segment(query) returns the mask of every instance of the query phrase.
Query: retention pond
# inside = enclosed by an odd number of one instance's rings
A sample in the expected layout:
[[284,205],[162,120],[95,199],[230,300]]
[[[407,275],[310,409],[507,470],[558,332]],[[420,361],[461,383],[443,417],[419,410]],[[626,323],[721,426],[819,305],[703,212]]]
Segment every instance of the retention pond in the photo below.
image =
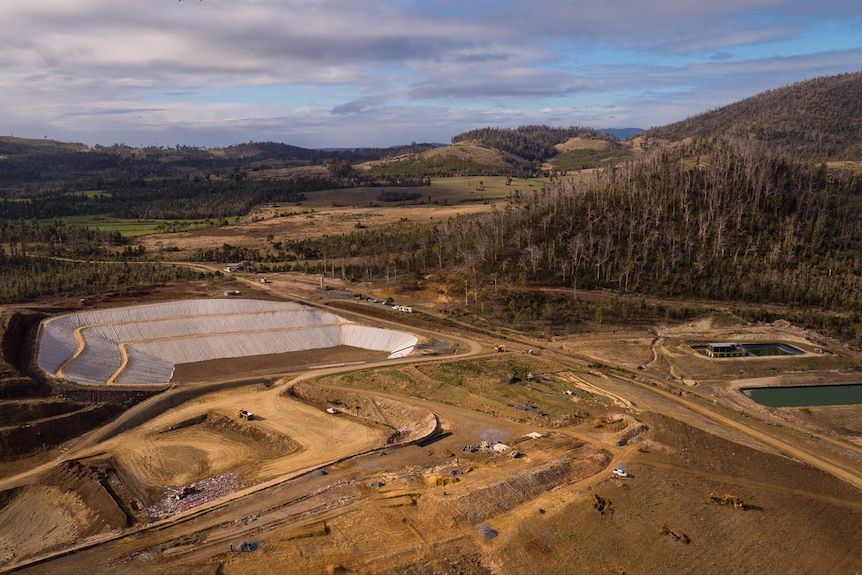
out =
[[741,391],[758,403],[770,407],[797,407],[862,404],[862,384],[847,384],[843,385],[828,385],[806,386],[747,388]]

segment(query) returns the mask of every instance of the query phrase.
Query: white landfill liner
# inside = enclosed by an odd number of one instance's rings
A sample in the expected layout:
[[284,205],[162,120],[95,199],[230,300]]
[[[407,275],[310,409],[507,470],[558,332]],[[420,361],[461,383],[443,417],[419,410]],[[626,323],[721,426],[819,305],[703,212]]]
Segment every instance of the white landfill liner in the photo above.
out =
[[46,319],[41,325],[37,363],[40,369],[55,376],[79,383],[103,384],[112,382],[128,384],[164,383],[170,382],[176,364],[324,348],[342,345],[377,351],[388,351],[390,358],[404,357],[413,351],[419,339],[410,333],[360,325],[325,311],[310,308],[298,303],[240,299],[200,299],[82,312]]

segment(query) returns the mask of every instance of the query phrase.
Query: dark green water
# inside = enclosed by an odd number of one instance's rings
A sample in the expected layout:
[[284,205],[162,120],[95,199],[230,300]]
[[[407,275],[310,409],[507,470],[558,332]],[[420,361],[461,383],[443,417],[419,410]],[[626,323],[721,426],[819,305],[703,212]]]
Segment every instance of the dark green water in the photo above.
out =
[[751,388],[741,390],[759,404],[771,407],[794,407],[862,404],[862,384],[848,384],[846,385],[832,385],[781,387]]

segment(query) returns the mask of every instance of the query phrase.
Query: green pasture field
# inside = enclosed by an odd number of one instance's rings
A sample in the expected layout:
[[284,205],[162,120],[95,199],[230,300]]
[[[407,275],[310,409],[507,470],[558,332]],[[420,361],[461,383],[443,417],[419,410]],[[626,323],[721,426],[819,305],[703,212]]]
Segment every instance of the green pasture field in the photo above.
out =
[[618,162],[632,154],[627,148],[620,148],[608,150],[576,149],[564,152],[553,158],[551,162],[555,169],[562,171],[576,171],[586,169],[595,168]]
[[[101,190],[86,190],[88,191],[70,192],[69,191],[69,195],[73,195],[85,197],[89,199],[100,196],[107,197],[111,197],[112,193]],[[11,202],[28,202],[34,199],[30,197],[25,197],[23,198],[7,198],[6,201]]]
[[76,195],[83,196],[91,199],[98,196],[109,197],[113,196],[111,192],[107,192],[103,190],[88,190],[84,191],[76,192]]
[[535,189],[542,189],[546,184],[546,178],[508,178],[504,176],[470,176],[466,177],[432,178],[430,189],[437,191],[441,196],[448,197],[455,201],[475,201],[475,196],[478,195],[493,200],[504,199],[517,190],[523,193]]
[[[493,202],[503,200],[518,190],[522,193],[544,188],[546,179],[511,178],[509,185],[505,176],[471,176],[463,177],[431,178],[431,186],[399,186],[363,187],[315,191],[307,193],[307,199],[302,202],[302,206],[317,207],[362,207],[372,205],[382,206],[423,203],[456,205],[460,203]],[[411,200],[388,202],[380,201],[381,191],[392,192],[401,192],[406,195],[419,194],[416,198]]]
[[[134,237],[174,231],[184,231],[208,226],[205,220],[152,220],[126,219],[97,215],[83,215],[58,218],[68,224],[73,225],[85,226],[111,232],[115,231],[126,237]],[[45,220],[46,224],[54,220]]]

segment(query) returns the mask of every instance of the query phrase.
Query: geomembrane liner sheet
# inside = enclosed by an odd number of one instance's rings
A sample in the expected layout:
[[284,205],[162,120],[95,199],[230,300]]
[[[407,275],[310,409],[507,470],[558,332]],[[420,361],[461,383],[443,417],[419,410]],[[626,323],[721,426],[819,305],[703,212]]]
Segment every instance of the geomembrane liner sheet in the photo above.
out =
[[413,351],[419,339],[409,333],[360,325],[330,313],[291,302],[233,299],[200,299],[82,312],[46,319],[41,323],[37,364],[46,373],[78,383],[168,383],[173,376],[173,365],[217,359],[280,353],[345,345],[374,351],[389,351],[389,358],[402,357]]

